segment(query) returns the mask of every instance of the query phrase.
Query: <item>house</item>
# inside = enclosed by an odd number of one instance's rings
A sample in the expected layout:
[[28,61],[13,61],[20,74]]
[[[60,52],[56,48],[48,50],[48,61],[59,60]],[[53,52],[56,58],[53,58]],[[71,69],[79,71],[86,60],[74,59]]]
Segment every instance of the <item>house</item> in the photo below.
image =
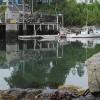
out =
[[22,0],[0,0],[0,4],[6,4],[6,5],[10,4],[11,5],[13,3],[17,5],[18,5],[22,4]]
[[84,3],[89,4],[93,3],[97,1],[100,2],[100,0],[76,0],[78,4],[79,3]]

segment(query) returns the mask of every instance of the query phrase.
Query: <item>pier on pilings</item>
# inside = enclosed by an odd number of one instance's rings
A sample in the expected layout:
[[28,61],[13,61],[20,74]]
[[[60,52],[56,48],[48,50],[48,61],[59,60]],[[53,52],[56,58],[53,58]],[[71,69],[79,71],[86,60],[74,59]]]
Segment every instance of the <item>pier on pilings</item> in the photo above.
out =
[[[52,14],[42,13],[38,12],[38,13],[34,15],[34,14],[30,16],[26,15],[28,16],[24,16],[25,19],[24,20],[21,16],[19,19],[19,20],[18,24],[17,22],[18,26],[19,35],[23,35],[22,34],[25,35],[23,34],[28,35],[35,35],[33,34],[38,35],[45,35],[42,33],[49,33],[50,36],[50,33],[48,32],[54,31],[58,32],[59,31],[59,27],[62,27],[63,25],[63,14]],[[22,32],[22,31],[26,31],[26,34]],[[21,34],[19,33],[21,32]]]
[[[58,32],[58,27],[57,23],[33,23],[31,24],[25,24],[26,27],[24,31],[26,31],[26,34],[24,34],[23,29],[23,24],[17,24],[18,29],[17,27],[18,33],[19,35],[45,35],[43,34],[48,33],[50,36],[50,32],[52,36],[54,34],[57,32]],[[35,33],[36,31],[36,34]]]
[[36,23],[26,24],[25,22],[25,28],[23,31],[23,24],[22,23],[10,24],[5,24],[7,23],[1,24],[0,22],[0,34],[1,34],[0,38],[6,39],[5,38],[7,34],[5,33],[9,32],[13,33],[11,32],[17,32],[19,36],[20,35],[54,35],[58,33],[58,31],[57,26],[58,28],[57,23],[52,23],[48,22],[50,23]]
[[[53,35],[54,33],[54,35],[58,33],[59,31],[59,27],[62,27],[63,25],[63,15],[61,14],[52,14],[54,15],[50,14],[37,12],[34,16],[34,14],[30,15],[26,15],[23,17],[22,18],[19,14],[19,19],[5,19],[7,20],[5,24],[4,22],[5,29],[4,30],[5,32],[10,31],[17,31],[18,33],[18,35],[46,35],[44,34],[49,35]],[[1,26],[1,22],[0,24]],[[2,31],[1,32],[2,34]]]

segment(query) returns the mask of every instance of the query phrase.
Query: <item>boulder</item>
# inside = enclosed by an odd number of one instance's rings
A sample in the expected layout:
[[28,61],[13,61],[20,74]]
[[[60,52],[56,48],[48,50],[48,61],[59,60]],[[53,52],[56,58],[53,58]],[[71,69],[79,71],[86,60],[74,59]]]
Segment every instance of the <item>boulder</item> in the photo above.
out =
[[91,57],[85,62],[88,70],[88,82],[89,88],[91,92],[99,92],[100,90],[100,53],[98,53],[96,54]]

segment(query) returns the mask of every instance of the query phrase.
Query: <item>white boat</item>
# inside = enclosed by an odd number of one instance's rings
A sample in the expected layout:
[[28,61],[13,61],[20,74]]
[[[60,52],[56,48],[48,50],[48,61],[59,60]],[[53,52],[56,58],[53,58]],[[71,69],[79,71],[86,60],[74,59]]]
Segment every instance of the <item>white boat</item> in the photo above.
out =
[[18,39],[21,40],[30,40],[39,38],[43,38],[39,35],[21,35],[23,36],[18,36]]
[[82,28],[79,34],[75,33],[66,34],[66,37],[69,38],[99,38],[100,36],[100,32],[97,32],[96,28],[93,26],[86,26]]
[[99,38],[100,36],[100,32],[96,30],[95,26],[85,26],[81,29],[80,33],[74,33],[70,31],[67,30],[67,31],[61,29],[59,33],[59,37],[62,38]]
[[44,39],[51,40],[49,39],[54,40],[59,36],[57,35],[21,35],[23,36],[18,36],[18,39],[21,40],[26,40],[39,39]]

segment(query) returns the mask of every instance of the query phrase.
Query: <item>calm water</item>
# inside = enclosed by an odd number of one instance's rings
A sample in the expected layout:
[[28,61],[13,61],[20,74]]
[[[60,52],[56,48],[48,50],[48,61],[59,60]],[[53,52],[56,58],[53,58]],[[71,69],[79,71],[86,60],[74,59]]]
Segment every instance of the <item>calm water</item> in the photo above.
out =
[[79,40],[73,39],[63,39],[61,40],[53,40],[51,41],[39,40],[19,41],[15,42],[17,41],[10,42],[0,41],[0,89],[2,90],[12,88],[46,88],[44,87],[56,88],[61,85],[71,85],[80,86],[86,89],[87,87],[88,89],[88,76],[87,69],[84,62],[90,57],[94,54],[100,51],[100,39],[77,39]]

